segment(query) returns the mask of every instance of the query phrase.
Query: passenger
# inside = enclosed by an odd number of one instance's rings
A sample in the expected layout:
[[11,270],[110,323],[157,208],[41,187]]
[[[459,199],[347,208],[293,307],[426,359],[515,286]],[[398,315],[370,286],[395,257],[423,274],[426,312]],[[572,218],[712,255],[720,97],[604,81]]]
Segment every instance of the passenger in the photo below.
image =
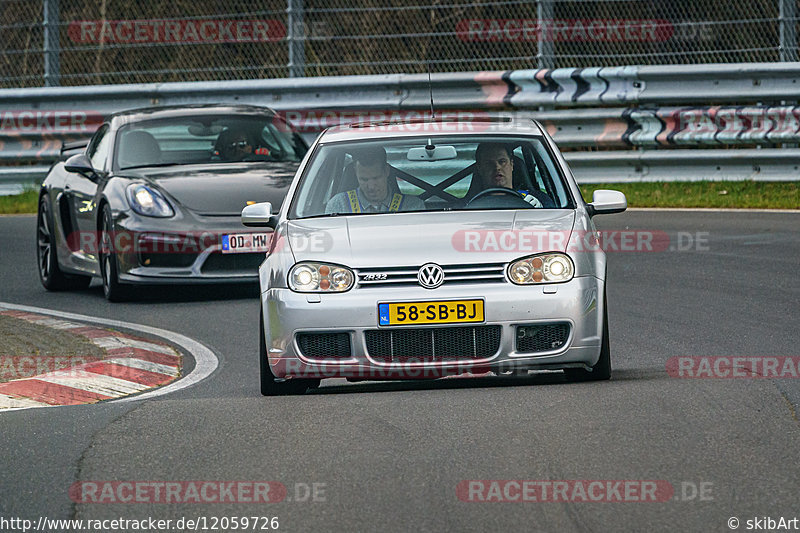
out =
[[416,196],[395,192],[390,185],[390,180],[397,180],[392,174],[392,168],[387,162],[385,149],[381,147],[371,147],[353,153],[355,173],[358,184],[358,188],[339,193],[329,200],[324,211],[328,214],[335,213],[390,212],[424,210],[425,206],[424,202]]
[[553,204],[552,200],[544,193],[535,190],[531,191],[514,189],[513,182],[514,161],[512,152],[507,145],[496,143],[480,143],[476,150],[476,169],[473,175],[481,187],[476,194],[488,189],[497,188],[502,188],[514,190],[527,202],[535,207],[542,207]]

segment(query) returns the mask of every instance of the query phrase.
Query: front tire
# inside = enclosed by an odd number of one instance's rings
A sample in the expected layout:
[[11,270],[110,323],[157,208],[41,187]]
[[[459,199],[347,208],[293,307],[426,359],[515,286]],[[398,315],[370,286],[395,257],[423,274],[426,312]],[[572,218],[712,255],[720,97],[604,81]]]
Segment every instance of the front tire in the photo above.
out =
[[607,298],[604,291],[603,332],[602,336],[600,357],[590,372],[582,368],[576,369],[565,369],[565,373],[568,379],[575,381],[596,381],[609,380],[611,376],[611,364],[609,334],[607,306]]
[[101,236],[102,242],[99,256],[100,270],[102,278],[103,291],[106,299],[112,302],[120,302],[128,300],[131,295],[130,288],[120,283],[116,255],[112,241],[113,229],[113,220],[110,207],[107,204],[103,206],[101,228]]
[[261,394],[264,396],[273,396],[296,395],[304,394],[309,388],[318,388],[320,381],[319,379],[292,379],[281,382],[276,381],[276,379],[270,368],[266,346],[263,309],[260,315],[260,348],[259,352],[260,368],[260,376]]
[[40,281],[44,288],[50,291],[81,289],[88,287],[91,282],[91,276],[69,275],[63,273],[58,262],[55,225],[47,195],[43,194],[40,198],[37,215],[37,262]]

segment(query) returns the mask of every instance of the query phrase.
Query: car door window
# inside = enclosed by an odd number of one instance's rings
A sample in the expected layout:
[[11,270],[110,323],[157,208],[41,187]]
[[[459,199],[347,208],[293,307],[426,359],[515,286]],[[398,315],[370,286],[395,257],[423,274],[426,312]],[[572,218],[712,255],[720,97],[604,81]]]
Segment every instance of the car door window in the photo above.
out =
[[302,146],[302,141],[298,141],[299,136],[289,134],[293,133],[285,123],[278,122],[278,127],[273,121],[265,125],[260,134],[260,143],[264,146],[269,149],[274,159],[292,161],[301,159],[305,152],[304,146]]
[[87,155],[91,162],[93,168],[102,171],[106,170],[106,164],[110,143],[111,136],[108,134],[109,130],[108,126],[104,125],[97,133],[92,142],[87,150]]

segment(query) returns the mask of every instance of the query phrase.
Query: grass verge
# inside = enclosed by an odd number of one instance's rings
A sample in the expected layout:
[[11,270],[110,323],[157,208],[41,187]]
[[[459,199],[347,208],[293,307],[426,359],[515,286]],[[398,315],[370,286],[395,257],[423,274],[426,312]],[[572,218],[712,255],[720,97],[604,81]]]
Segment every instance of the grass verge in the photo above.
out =
[[38,193],[38,189],[32,189],[17,195],[4,196],[0,196],[0,214],[11,214],[34,213],[37,211]]
[[0,351],[0,383],[16,379],[28,378],[40,374],[102,359],[106,356],[106,352],[85,337],[63,330],[36,324],[6,314],[0,312],[0,336],[3,340],[3,345]]
[[[597,189],[613,189],[621,191],[626,195],[629,207],[688,207],[713,208],[800,209],[800,182],[770,182],[737,181],[733,182],[663,182],[641,183],[591,184],[580,185],[585,201],[591,201],[592,192]],[[37,208],[38,190],[30,190],[18,195],[0,196],[0,214],[36,213]]]
[[726,182],[707,181],[703,182],[665,182],[643,183],[587,184],[580,185],[584,200],[591,202],[592,192],[597,189],[612,189],[621,191],[626,195],[629,207],[686,207],[709,208],[748,208],[771,209],[800,209],[800,182],[766,182],[744,181]]

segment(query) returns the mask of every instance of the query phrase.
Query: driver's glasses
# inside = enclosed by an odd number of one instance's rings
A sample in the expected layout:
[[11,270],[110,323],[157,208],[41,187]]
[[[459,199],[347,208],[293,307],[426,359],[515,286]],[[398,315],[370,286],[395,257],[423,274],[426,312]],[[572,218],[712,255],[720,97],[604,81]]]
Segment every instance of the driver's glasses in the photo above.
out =
[[245,150],[249,145],[249,143],[245,140],[239,140],[241,141],[236,141],[231,143],[229,147],[240,150]]

